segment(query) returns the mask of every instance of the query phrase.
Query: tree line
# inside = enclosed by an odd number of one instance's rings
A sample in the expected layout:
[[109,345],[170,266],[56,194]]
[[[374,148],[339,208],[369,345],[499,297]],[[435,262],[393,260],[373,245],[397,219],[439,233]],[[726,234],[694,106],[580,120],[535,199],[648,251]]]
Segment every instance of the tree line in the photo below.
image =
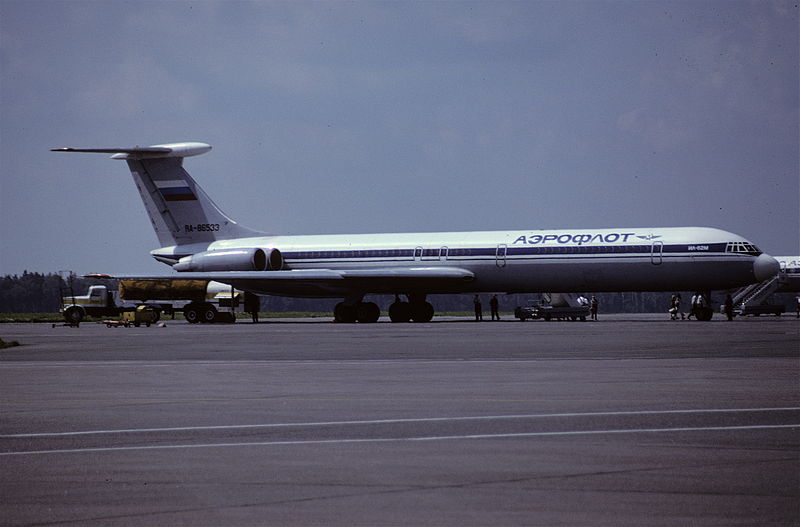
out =
[[54,273],[33,273],[25,271],[22,275],[6,275],[0,278],[0,312],[7,313],[40,313],[57,312],[61,305],[61,294],[68,294],[83,295],[87,294],[89,286],[108,281],[79,277],[73,274],[64,276]]
[[[40,313],[57,312],[61,305],[61,295],[86,295],[90,285],[105,284],[112,290],[118,287],[117,281],[82,277],[71,274],[67,275],[32,273],[26,271],[21,275],[7,275],[0,278],[0,313]],[[627,292],[623,293],[595,293],[598,299],[600,311],[608,313],[637,313],[666,312],[670,305],[672,293],[656,292]],[[261,310],[268,312],[332,312],[335,305],[341,299],[324,299],[263,296],[261,300]],[[438,312],[453,311],[473,311],[473,294],[452,294],[448,295],[432,295],[429,299]],[[527,305],[531,301],[540,299],[538,294],[498,295],[501,311],[512,311],[517,306]],[[395,299],[389,295],[368,295],[367,300],[375,302],[385,310]],[[771,303],[791,305],[793,294],[775,295]],[[684,309],[688,311],[691,292],[681,292]],[[480,298],[486,310],[491,295],[481,293]],[[718,294],[714,299],[720,303],[724,297]],[[589,297],[592,292],[583,292]]]

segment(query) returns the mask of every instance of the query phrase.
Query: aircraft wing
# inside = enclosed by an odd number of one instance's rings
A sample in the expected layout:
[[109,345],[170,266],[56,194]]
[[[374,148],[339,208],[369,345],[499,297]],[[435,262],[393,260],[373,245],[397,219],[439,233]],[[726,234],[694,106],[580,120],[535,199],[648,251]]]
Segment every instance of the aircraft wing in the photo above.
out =
[[420,287],[449,290],[460,284],[471,282],[474,278],[474,273],[465,269],[454,267],[411,267],[355,269],[344,270],[322,269],[270,271],[225,271],[172,273],[167,275],[99,274],[86,275],[87,277],[125,279],[156,279],[211,280],[232,285],[237,288],[258,293],[285,295],[297,294],[299,296],[309,295],[316,296],[351,291],[358,291],[369,293],[405,292]]

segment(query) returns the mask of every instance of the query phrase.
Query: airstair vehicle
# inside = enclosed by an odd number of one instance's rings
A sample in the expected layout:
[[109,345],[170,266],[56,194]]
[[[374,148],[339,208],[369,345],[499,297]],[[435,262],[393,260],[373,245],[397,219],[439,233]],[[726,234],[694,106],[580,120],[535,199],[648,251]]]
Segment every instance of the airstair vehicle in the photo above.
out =
[[768,280],[739,289],[733,296],[734,311],[739,315],[753,315],[770,314],[781,315],[785,310],[785,306],[766,303],[773,293],[780,291],[791,291],[795,289],[793,282],[796,281],[793,274],[796,270],[793,266],[789,265],[778,257],[781,262],[781,269],[779,273]]

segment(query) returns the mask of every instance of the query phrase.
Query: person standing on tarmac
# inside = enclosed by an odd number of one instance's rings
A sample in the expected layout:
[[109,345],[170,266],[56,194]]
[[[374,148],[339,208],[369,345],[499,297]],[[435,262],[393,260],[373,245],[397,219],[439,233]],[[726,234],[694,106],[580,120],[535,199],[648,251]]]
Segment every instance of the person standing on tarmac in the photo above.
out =
[[492,321],[496,320],[498,321],[500,320],[499,311],[499,303],[496,295],[493,295],[490,300],[491,316]]
[[597,320],[598,307],[599,303],[595,295],[594,297],[594,294],[591,298],[590,305],[590,310],[591,320],[597,321],[598,319]]
[[480,299],[478,295],[475,295],[473,300],[474,306],[475,317],[475,321],[482,321],[482,307]]
[[678,292],[672,295],[670,307],[669,311],[671,315],[671,320],[677,320],[679,314],[681,319],[685,319],[685,315],[681,310],[681,296]]
[[691,298],[690,304],[691,306],[690,310],[687,316],[687,320],[694,316],[697,318],[697,312],[698,298],[700,294],[696,292]]
[[258,323],[258,316],[260,309],[260,297],[252,293],[246,292],[244,294],[245,311],[250,313],[252,318],[252,323]]
[[673,320],[677,320],[677,317],[678,309],[676,305],[677,299],[677,295],[673,294],[671,298],[670,305],[670,307],[668,311],[670,314],[670,319]]
[[734,319],[733,304],[733,299],[729,293],[726,297],[724,304],[724,311],[729,321],[731,321]]

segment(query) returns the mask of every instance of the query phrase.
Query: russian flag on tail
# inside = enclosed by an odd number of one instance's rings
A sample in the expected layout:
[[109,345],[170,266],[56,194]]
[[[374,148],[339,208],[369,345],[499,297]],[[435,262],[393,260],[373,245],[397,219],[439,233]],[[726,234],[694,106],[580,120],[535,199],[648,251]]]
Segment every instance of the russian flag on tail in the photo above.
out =
[[187,201],[198,200],[194,193],[184,180],[166,180],[164,181],[154,181],[161,194],[165,201]]

